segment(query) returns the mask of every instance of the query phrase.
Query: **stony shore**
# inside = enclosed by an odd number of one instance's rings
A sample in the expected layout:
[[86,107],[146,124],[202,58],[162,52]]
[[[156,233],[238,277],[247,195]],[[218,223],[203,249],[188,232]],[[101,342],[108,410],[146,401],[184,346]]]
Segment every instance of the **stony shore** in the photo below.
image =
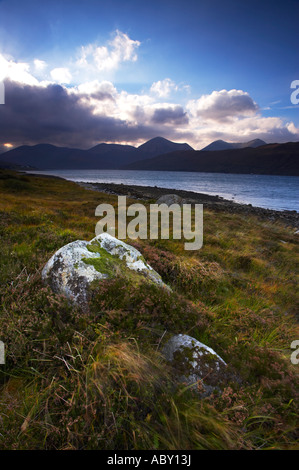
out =
[[221,197],[188,191],[155,187],[119,184],[111,183],[82,183],[77,184],[87,189],[94,190],[110,194],[119,195],[125,195],[133,199],[148,200],[156,200],[161,196],[165,194],[177,194],[185,200],[185,203],[197,204],[202,203],[205,208],[210,208],[217,211],[232,213],[241,213],[251,215],[255,215],[273,222],[278,221],[282,222],[289,226],[299,229],[299,213],[295,211],[279,211],[257,207],[247,204],[242,204],[227,200]]

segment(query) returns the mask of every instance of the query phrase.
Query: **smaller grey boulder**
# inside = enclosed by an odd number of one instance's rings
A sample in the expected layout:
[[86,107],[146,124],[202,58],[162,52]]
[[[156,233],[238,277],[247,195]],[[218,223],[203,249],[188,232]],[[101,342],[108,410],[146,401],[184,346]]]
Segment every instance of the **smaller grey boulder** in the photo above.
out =
[[184,199],[181,197],[175,194],[166,194],[164,195],[163,195],[159,198],[156,200],[156,204],[165,204],[168,206],[172,205],[173,204],[179,204],[181,207],[184,203]]
[[182,383],[185,383],[193,389],[199,391],[201,398],[210,395],[215,389],[219,389],[221,384],[226,378],[226,364],[222,358],[211,348],[191,337],[183,334],[179,334],[172,337],[165,345],[162,352],[165,358],[172,366],[177,380]]

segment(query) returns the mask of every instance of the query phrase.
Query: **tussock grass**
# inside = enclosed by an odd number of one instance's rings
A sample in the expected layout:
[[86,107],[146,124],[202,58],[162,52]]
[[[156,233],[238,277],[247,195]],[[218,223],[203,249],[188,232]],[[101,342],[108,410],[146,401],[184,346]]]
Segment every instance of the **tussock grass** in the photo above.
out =
[[[111,202],[117,210],[117,197],[85,190],[73,183],[53,178],[42,178],[1,171],[0,176],[1,207],[0,213],[1,262],[0,267],[0,338],[6,345],[6,364],[0,367],[0,449],[294,449],[298,438],[296,431],[298,412],[298,366],[290,364],[291,342],[299,337],[296,316],[298,309],[298,243],[293,229],[251,216],[204,211],[204,247],[197,252],[184,251],[183,242],[178,240],[128,241],[139,249],[144,257],[172,288],[173,292],[162,291],[150,284],[137,285],[122,277],[100,282],[95,286],[89,312],[83,312],[49,290],[41,281],[41,269],[52,254],[63,245],[77,239],[93,239],[96,220],[94,213],[95,207],[102,202]],[[220,394],[216,393],[209,398],[199,399],[195,391],[174,384],[172,372],[161,358],[161,346],[173,333],[186,333],[214,348],[230,366],[233,379]]]

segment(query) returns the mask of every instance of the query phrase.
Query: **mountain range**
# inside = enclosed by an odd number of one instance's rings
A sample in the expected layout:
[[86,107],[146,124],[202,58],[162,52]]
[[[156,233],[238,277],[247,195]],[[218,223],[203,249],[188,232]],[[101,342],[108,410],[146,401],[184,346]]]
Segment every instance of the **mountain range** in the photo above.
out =
[[136,170],[179,171],[207,172],[218,173],[261,174],[299,176],[299,142],[292,142],[281,144],[267,144],[256,148],[246,147],[246,148],[211,151],[207,150],[182,152],[173,152],[139,162],[136,162],[126,166],[125,169]]
[[143,144],[137,148],[132,146],[127,145],[111,144],[101,143],[90,149],[86,150],[64,147],[59,147],[49,144],[40,144],[32,146],[21,146],[1,154],[1,158],[7,162],[25,166],[31,166],[41,170],[64,169],[116,169],[134,162],[139,162],[143,160],[174,151],[193,151],[192,147],[185,143],[175,143],[161,137],[156,137]]
[[25,169],[29,167],[42,170],[79,169],[119,169],[142,170],[175,171],[192,171],[205,172],[271,174],[299,176],[299,142],[280,144],[265,144],[262,140],[258,139],[243,143],[230,143],[219,140],[213,142],[202,150],[195,150],[186,143],[175,143],[161,137],[157,137],[137,147],[127,145],[101,143],[87,150],[64,147],[59,147],[49,144],[40,144],[32,146],[21,146],[1,154],[0,167],[17,167]]

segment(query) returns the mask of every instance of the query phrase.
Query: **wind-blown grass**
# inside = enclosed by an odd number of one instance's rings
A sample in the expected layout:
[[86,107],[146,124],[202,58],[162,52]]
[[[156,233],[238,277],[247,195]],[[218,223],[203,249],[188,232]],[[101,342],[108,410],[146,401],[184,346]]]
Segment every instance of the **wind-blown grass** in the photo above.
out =
[[[296,430],[298,411],[298,366],[290,364],[291,342],[299,337],[295,315],[298,311],[298,246],[294,229],[251,216],[204,211],[204,247],[198,251],[184,251],[183,242],[178,240],[128,241],[142,252],[143,256],[171,287],[172,293],[149,284],[137,285],[122,277],[99,282],[95,287],[89,312],[82,312],[42,284],[41,269],[52,254],[63,245],[77,239],[92,239],[97,220],[93,212],[100,202],[111,202],[117,210],[117,197],[85,190],[73,183],[58,179],[23,176],[4,171],[0,175],[1,208],[0,228],[1,246],[0,289],[1,298],[0,337],[6,348],[6,364],[0,367],[0,449],[295,449],[298,436]],[[221,393],[201,400],[190,388],[175,385],[172,372],[161,357],[161,346],[174,333],[186,333],[212,347],[229,365],[234,378]]]

